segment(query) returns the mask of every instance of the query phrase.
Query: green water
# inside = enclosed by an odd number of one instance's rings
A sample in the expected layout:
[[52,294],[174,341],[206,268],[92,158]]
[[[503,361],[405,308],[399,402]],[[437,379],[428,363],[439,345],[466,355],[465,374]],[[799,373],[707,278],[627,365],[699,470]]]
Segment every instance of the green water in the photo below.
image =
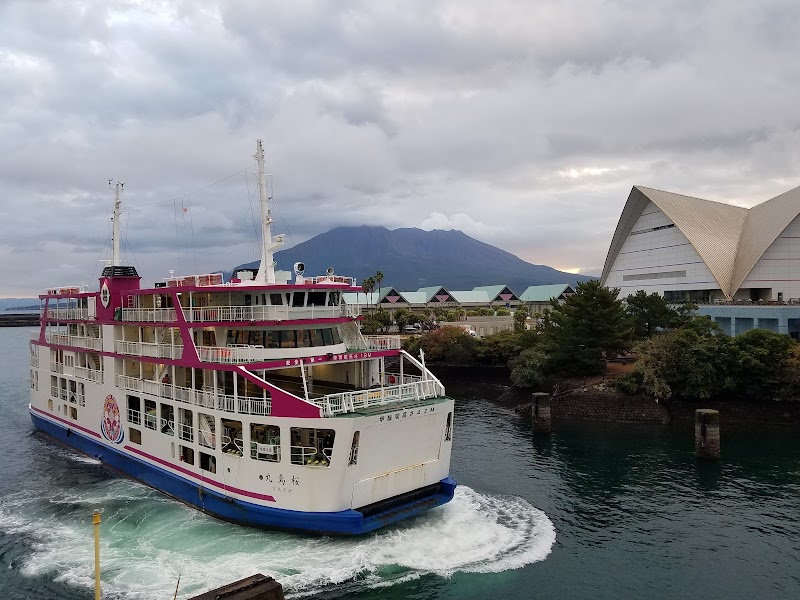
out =
[[723,460],[716,464],[698,464],[693,456],[691,424],[675,427],[558,423],[552,437],[534,437],[516,415],[489,402],[501,391],[494,385],[449,383],[448,393],[457,398],[452,475],[462,484],[453,502],[413,520],[360,539],[315,538],[241,528],[206,517],[132,481],[111,475],[100,465],[53,444],[34,432],[27,414],[27,329],[0,329],[0,407],[0,587],[4,598],[92,598],[91,510],[103,507],[104,598],[170,598],[179,572],[183,598],[259,571],[277,577],[291,597],[380,599],[385,598],[698,598],[800,598],[800,445],[797,434],[784,431],[722,432]]

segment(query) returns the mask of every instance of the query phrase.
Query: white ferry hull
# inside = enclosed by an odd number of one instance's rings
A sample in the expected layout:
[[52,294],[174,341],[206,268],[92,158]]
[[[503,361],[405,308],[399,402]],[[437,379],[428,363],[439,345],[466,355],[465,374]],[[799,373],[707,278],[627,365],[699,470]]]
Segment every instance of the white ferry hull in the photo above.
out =
[[416,515],[448,502],[453,498],[456,483],[448,476],[436,482],[357,510],[353,509],[327,512],[301,511],[270,507],[220,493],[210,486],[196,479],[196,475],[186,468],[184,473],[176,472],[176,465],[149,455],[138,457],[124,450],[120,450],[104,442],[98,433],[31,406],[30,413],[35,427],[56,440],[100,461],[107,466],[217,518],[246,526],[330,535],[359,535]]

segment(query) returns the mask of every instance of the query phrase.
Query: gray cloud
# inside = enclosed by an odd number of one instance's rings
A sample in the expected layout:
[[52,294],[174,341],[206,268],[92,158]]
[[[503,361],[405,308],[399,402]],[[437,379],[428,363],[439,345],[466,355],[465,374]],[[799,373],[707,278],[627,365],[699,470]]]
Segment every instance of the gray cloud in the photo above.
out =
[[297,243],[337,225],[368,223],[391,227],[456,227],[536,263],[595,271],[602,265],[613,230],[631,186],[640,184],[748,206],[799,185],[800,121],[795,106],[800,86],[799,5],[788,0],[697,3],[689,0],[544,2],[455,0],[391,2],[256,1],[10,1],[0,4],[0,259],[4,296],[32,295],[45,286],[96,278],[99,258],[107,256],[112,198],[107,178],[126,180],[125,249],[149,282],[168,272],[226,268],[257,256],[252,215],[255,190],[251,157],[255,137],[265,138],[280,230]]

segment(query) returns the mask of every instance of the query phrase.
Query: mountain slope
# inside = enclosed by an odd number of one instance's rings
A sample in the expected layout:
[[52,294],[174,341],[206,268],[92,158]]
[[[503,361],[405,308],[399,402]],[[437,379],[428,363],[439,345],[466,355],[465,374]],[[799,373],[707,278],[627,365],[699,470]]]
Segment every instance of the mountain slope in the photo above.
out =
[[[276,253],[277,268],[290,271],[294,263],[300,261],[305,262],[307,275],[323,275],[327,267],[334,267],[336,273],[356,277],[359,282],[381,270],[384,274],[384,285],[392,285],[400,291],[413,291],[426,286],[440,285],[453,290],[468,290],[480,285],[505,284],[519,295],[529,286],[582,281],[592,278],[558,271],[550,267],[528,263],[510,253],[470,237],[460,231],[426,231],[414,228],[390,230],[383,227],[359,226],[355,227],[339,227],[317,236],[290,249]],[[258,261],[237,268],[257,267]]]

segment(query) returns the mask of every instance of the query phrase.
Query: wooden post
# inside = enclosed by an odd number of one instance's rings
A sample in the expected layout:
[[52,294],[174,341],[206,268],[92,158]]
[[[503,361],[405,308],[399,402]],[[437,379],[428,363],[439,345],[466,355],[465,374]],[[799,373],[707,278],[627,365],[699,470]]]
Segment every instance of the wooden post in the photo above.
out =
[[719,419],[719,411],[708,409],[699,409],[695,411],[695,454],[697,458],[715,460],[720,458],[720,442]]
[[95,580],[94,585],[94,594],[95,600],[101,600],[100,573],[100,532],[101,514],[100,510],[95,509],[93,513],[94,543],[94,557],[95,561],[94,570],[94,576]]
[[532,428],[534,432],[550,433],[552,428],[551,423],[550,394],[538,392],[532,394]]

